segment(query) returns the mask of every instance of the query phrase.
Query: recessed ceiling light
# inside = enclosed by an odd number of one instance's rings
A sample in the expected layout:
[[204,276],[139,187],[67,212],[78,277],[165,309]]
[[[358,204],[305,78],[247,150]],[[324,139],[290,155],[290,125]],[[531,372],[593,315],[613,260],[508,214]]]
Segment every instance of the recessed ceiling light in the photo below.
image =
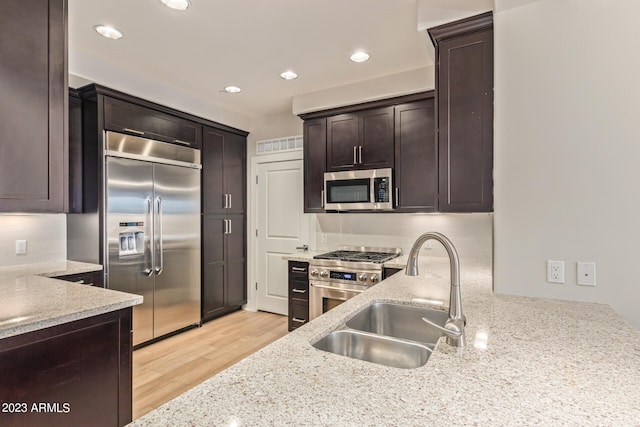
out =
[[228,93],[237,93],[241,92],[241,88],[240,88],[236,86],[228,86],[224,88],[224,91]]
[[361,63],[366,61],[370,58],[369,54],[363,51],[358,51],[354,53],[353,53],[350,58],[352,62]]
[[172,9],[183,11],[187,9],[190,5],[190,4],[189,0],[159,0],[168,7]]
[[97,32],[104,37],[107,38],[116,40],[122,38],[123,34],[122,32],[115,28],[111,26],[107,25],[97,25],[95,26],[94,27],[95,31]]
[[297,78],[298,76],[296,73],[290,70],[288,70],[280,74],[280,77],[286,80],[293,80]]

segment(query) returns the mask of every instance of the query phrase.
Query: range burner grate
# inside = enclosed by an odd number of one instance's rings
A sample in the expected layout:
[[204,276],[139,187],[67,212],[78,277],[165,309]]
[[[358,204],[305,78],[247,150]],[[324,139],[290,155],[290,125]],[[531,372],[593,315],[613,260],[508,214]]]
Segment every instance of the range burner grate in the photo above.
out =
[[376,252],[360,251],[338,250],[314,256],[314,259],[333,260],[352,262],[362,262],[383,263],[398,256],[398,253]]

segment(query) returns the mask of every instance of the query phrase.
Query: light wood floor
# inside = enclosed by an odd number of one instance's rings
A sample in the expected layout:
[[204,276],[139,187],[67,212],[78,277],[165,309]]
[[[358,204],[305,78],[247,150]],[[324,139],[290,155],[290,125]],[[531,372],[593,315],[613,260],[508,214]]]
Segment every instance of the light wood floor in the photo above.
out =
[[281,337],[287,334],[287,317],[263,312],[250,312],[241,310],[206,323],[200,328],[194,329],[134,351],[133,356],[133,418],[136,419]]

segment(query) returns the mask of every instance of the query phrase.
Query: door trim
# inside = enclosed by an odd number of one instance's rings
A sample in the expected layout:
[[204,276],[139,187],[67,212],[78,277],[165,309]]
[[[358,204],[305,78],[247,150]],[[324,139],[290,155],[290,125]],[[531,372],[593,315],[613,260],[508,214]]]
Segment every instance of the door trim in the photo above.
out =
[[[261,164],[297,160],[303,160],[303,150],[294,151],[263,155],[255,155],[251,157],[251,165],[249,169],[248,184],[247,188],[248,192],[249,206],[247,222],[249,226],[248,241],[248,268],[249,278],[248,282],[247,303],[243,308],[249,311],[257,311],[257,298],[255,284],[258,276],[257,271],[257,265],[258,253],[256,233],[257,227],[257,205],[256,176],[258,172],[258,166]],[[315,247],[315,235],[310,235],[309,248]]]

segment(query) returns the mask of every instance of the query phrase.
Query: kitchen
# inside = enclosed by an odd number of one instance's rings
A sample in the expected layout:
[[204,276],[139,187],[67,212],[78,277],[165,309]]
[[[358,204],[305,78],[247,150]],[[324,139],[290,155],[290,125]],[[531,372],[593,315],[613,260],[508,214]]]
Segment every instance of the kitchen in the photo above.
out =
[[[630,269],[639,253],[633,244],[637,233],[633,227],[639,201],[627,196],[626,186],[639,178],[634,162],[638,148],[631,139],[638,129],[633,112],[638,111],[636,98],[638,60],[626,53],[634,48],[634,16],[639,7],[630,1],[617,3],[615,8],[595,2],[497,1],[494,8],[495,33],[494,209],[492,229],[481,224],[479,234],[490,239],[495,293],[604,303],[610,305],[637,329],[640,324],[635,306],[637,295]],[[371,217],[365,214],[326,216],[317,219],[322,232],[316,234],[317,249],[323,249],[322,234],[326,234],[329,244],[372,242],[376,237],[397,239],[391,246],[407,247],[420,233],[433,228],[446,234],[459,246],[457,235],[468,233],[468,227],[442,224],[447,221],[439,216],[401,214]],[[8,216],[0,218],[3,240],[1,260],[9,266],[25,260],[15,256],[15,240],[28,239],[30,255],[45,257],[40,260],[65,259],[65,216],[44,216],[19,218]],[[433,89],[432,69],[407,71],[372,80],[372,85],[357,83],[326,89],[292,99],[297,112],[356,103],[386,95],[385,88],[399,87],[410,92]],[[124,82],[125,70],[112,64],[102,64],[89,52],[77,52],[69,70],[126,90],[140,96],[176,107],[186,106],[192,98],[171,88],[154,90],[152,81],[139,76],[128,87]],[[256,118],[249,127],[236,113],[218,110],[206,116],[251,132],[249,136],[249,158],[255,141],[303,133],[301,121],[289,113],[277,113]],[[577,287],[575,265],[579,261],[597,262],[597,287]],[[566,284],[555,285],[545,282],[546,260],[565,260]],[[418,27],[423,13],[441,13],[444,20],[448,11],[438,2],[418,1]],[[396,215],[415,221],[415,230],[398,230]],[[614,37],[597,37],[595,27]],[[362,219],[374,221],[374,227],[368,230]],[[598,60],[601,52],[608,59]],[[485,10],[473,10],[471,16]],[[82,55],[88,60],[80,64]]]

